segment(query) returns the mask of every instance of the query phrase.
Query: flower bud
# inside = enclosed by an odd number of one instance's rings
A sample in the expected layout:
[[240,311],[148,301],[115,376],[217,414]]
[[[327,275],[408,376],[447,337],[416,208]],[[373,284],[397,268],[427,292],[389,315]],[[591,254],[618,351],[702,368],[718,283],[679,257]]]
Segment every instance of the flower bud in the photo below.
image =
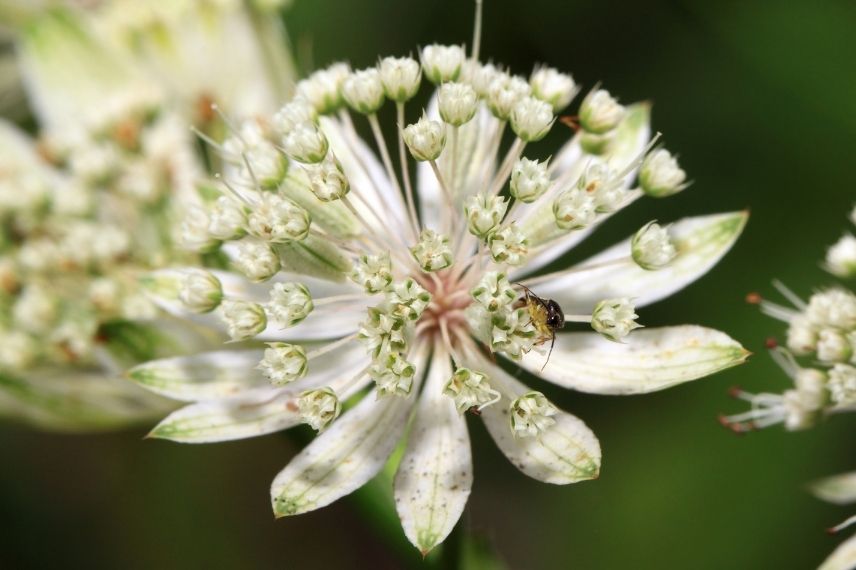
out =
[[538,334],[532,322],[529,312],[526,308],[519,308],[502,315],[497,313],[493,315],[493,326],[490,337],[490,344],[493,351],[502,353],[513,360],[518,360],[532,349],[537,339]]
[[297,125],[283,136],[282,143],[284,152],[293,160],[308,164],[320,162],[324,159],[328,152],[329,144],[325,135],[316,125],[310,122],[304,122]]
[[453,263],[453,254],[449,242],[449,238],[430,229],[423,229],[420,235],[420,240],[415,246],[410,248],[411,254],[423,270],[429,272],[439,271],[448,267]]
[[832,401],[835,405],[843,407],[856,405],[856,368],[846,364],[836,364],[829,372],[827,387]]
[[530,78],[530,85],[534,96],[548,103],[552,106],[554,112],[557,113],[566,107],[577,93],[577,88],[573,79],[570,75],[564,74],[559,72],[555,69],[548,67],[541,67],[535,69]]
[[596,205],[593,197],[588,193],[577,188],[572,188],[559,194],[553,204],[553,211],[558,227],[565,230],[573,230],[585,228],[595,220],[596,216]]
[[338,111],[342,105],[342,88],[345,80],[350,74],[350,68],[345,63],[337,63],[311,74],[308,78],[297,83],[296,92],[299,97],[310,103],[318,114],[325,115]]
[[621,180],[617,178],[615,173],[605,164],[597,162],[590,165],[578,181],[577,186],[591,195],[594,199],[597,211],[603,213],[609,213],[618,210],[624,203],[628,193],[622,186]]
[[512,129],[519,138],[527,142],[533,142],[542,139],[549,131],[555,119],[551,105],[534,97],[523,97],[513,108],[510,119]]
[[685,188],[686,173],[679,166],[676,159],[666,149],[657,149],[646,156],[640,168],[639,175],[639,185],[647,195],[654,197],[666,197],[679,192]]
[[417,321],[431,300],[431,294],[410,277],[402,282],[396,283],[388,294],[387,299],[392,308],[393,314],[407,320],[413,321]]
[[510,192],[513,197],[518,200],[525,203],[532,203],[542,196],[549,188],[551,183],[548,171],[548,161],[541,162],[525,158],[521,158],[515,165],[512,170],[510,181]]
[[350,74],[343,84],[342,91],[343,96],[348,105],[356,111],[367,115],[375,113],[384,104],[384,88],[379,71],[375,68],[368,68]]
[[587,132],[600,135],[616,128],[625,115],[625,108],[605,90],[599,89],[591,92],[586,96],[581,104],[579,115],[581,127]]
[[376,384],[378,397],[391,395],[398,396],[406,396],[411,392],[415,371],[414,366],[395,351],[381,355],[380,359],[370,366],[368,374]]
[[848,233],[843,236],[832,246],[828,249],[825,260],[825,268],[831,273],[839,277],[846,278],[851,278],[856,276],[856,237]]
[[245,239],[238,243],[237,253],[234,263],[237,269],[253,282],[260,282],[268,280],[279,272],[281,265],[280,258],[268,244],[252,239]]
[[206,313],[212,311],[219,306],[223,298],[223,293],[220,281],[209,271],[195,270],[188,273],[183,279],[178,296],[180,301],[190,310],[197,313]]
[[332,423],[340,414],[342,410],[341,404],[336,394],[332,388],[326,387],[321,389],[309,390],[302,393],[298,401],[298,409],[304,422],[317,431],[322,431]]
[[403,131],[403,138],[415,160],[420,161],[432,161],[437,159],[443,151],[446,141],[446,134],[445,125],[439,121],[430,120],[424,116],[415,123],[407,126]]
[[486,407],[497,402],[501,399],[501,394],[492,388],[485,374],[465,368],[458,368],[443,388],[443,394],[453,399],[457,410],[461,414],[474,407],[480,411]]
[[631,239],[631,254],[633,259],[643,270],[655,270],[667,266],[677,255],[677,251],[670,237],[667,229],[652,221],[641,228]]
[[242,205],[231,198],[226,196],[220,196],[213,206],[209,214],[207,232],[213,237],[219,240],[232,240],[237,239],[244,235],[247,221],[245,211]]
[[489,196],[483,192],[466,198],[464,209],[467,220],[469,232],[477,237],[484,238],[489,233],[498,227],[506,213],[508,204],[506,200],[499,196]]
[[479,282],[470,292],[473,299],[490,312],[495,312],[504,308],[510,307],[518,297],[517,293],[511,285],[505,274],[496,272],[490,272],[485,274]]
[[210,220],[205,210],[198,206],[192,206],[187,209],[182,219],[179,240],[182,247],[188,250],[202,253],[210,251],[219,246],[220,241],[210,235],[208,231]]
[[376,294],[387,290],[392,282],[392,267],[390,257],[388,252],[375,255],[362,255],[354,263],[352,271],[349,276],[352,281],[363,287],[366,292],[370,295]]
[[816,350],[818,359],[823,362],[842,362],[848,360],[853,353],[853,349],[844,334],[837,330],[833,329],[823,329],[819,332]]
[[386,57],[380,61],[379,66],[380,77],[386,97],[399,103],[403,103],[411,99],[418,92],[421,81],[421,68],[417,61],[409,57],[402,58]]
[[468,80],[480,98],[486,99],[488,97],[489,89],[492,83],[501,73],[493,64],[481,64],[476,61],[473,66],[468,68]]
[[627,298],[606,299],[597,304],[593,312],[591,324],[593,329],[609,340],[618,341],[625,337],[633,330],[642,327],[634,321],[639,317],[635,313],[634,305]]
[[278,326],[282,328],[292,327],[304,320],[314,310],[314,304],[307,288],[302,284],[293,282],[275,283],[270,292],[270,300],[266,307],[266,311],[272,321]]
[[509,410],[511,422],[511,429],[514,436],[519,437],[535,437],[557,422],[553,417],[557,414],[558,410],[541,392],[531,391],[514,400],[510,406]]
[[322,202],[328,202],[340,199],[346,195],[350,189],[348,180],[340,163],[333,155],[329,154],[326,158],[318,164],[308,165],[306,169],[310,184],[310,188],[314,195]]
[[314,124],[317,119],[317,112],[310,102],[302,98],[296,98],[287,103],[276,112],[272,119],[273,128],[281,135],[285,135],[304,123]]
[[516,266],[522,264],[528,255],[527,238],[514,221],[505,227],[488,235],[488,246],[493,260],[497,263],[505,263],[509,265]]
[[815,326],[804,316],[798,315],[790,321],[787,333],[787,346],[796,356],[804,356],[809,354],[814,351],[818,340],[818,332]]
[[267,319],[264,309],[260,304],[246,301],[224,300],[222,304],[222,316],[227,326],[227,332],[233,341],[241,341],[251,339],[263,331],[267,325]]
[[301,346],[279,342],[272,342],[267,344],[268,348],[265,349],[263,358],[257,367],[273,386],[282,386],[304,377],[307,371],[307,358],[304,350]]
[[454,126],[460,126],[472,120],[478,109],[478,96],[475,90],[468,84],[451,82],[442,84],[438,93],[438,105],[440,115],[445,122]]
[[368,319],[361,323],[358,337],[365,345],[369,353],[376,359],[388,352],[403,352],[406,348],[406,340],[404,334],[405,320],[381,308],[371,306],[368,310]]
[[422,49],[421,54],[422,67],[424,71],[426,78],[433,83],[436,84],[457,80],[461,72],[464,62],[466,58],[463,49],[459,46],[445,46],[436,44],[432,44]]
[[499,119],[506,122],[510,117],[515,106],[519,101],[530,94],[531,90],[527,82],[518,77],[502,72],[498,72],[488,87],[486,100],[489,110]]
[[308,212],[293,202],[276,194],[267,192],[260,195],[260,201],[253,208],[248,217],[248,231],[253,235],[269,242],[280,243],[304,240],[308,234],[310,227],[310,218]]

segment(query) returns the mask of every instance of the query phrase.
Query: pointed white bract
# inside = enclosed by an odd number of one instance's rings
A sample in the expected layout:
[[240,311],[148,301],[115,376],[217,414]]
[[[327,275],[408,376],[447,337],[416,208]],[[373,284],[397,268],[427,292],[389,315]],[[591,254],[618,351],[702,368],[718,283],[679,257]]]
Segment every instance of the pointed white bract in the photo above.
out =
[[[351,492],[379,473],[397,446],[404,445],[393,486],[405,536],[425,554],[442,542],[461,516],[473,481],[465,414],[481,414],[498,447],[524,474],[556,485],[597,478],[602,460],[598,440],[583,422],[502,370],[492,358],[509,360],[560,385],[596,393],[645,393],[700,378],[744,361],[746,351],[723,333],[693,326],[638,331],[636,308],[672,294],[704,274],[725,254],[745,224],[744,213],[688,219],[665,228],[651,223],[631,239],[588,262],[553,274],[535,274],[579,242],[601,223],[644,196],[672,194],[685,184],[674,161],[650,158],[649,105],[620,105],[606,90],[594,89],[580,105],[580,129],[553,157],[532,155],[529,143],[543,139],[579,89],[570,75],[539,66],[528,80],[468,56],[460,46],[428,45],[415,58],[379,58],[377,66],[355,71],[336,63],[297,84],[297,95],[275,112],[231,125],[224,141],[206,140],[225,167],[220,182],[203,195],[198,212],[188,217],[185,234],[206,259],[226,257],[244,276],[211,272],[223,285],[215,317],[205,312],[217,297],[213,282],[198,280],[180,290],[170,269],[148,277],[150,295],[173,314],[216,329],[251,347],[255,359],[242,380],[234,368],[248,356],[204,356],[198,361],[154,362],[131,373],[138,383],[194,402],[165,419],[150,435],[186,442],[219,441],[259,435],[304,422],[319,434],[275,479],[270,494],[277,517],[317,510]],[[407,107],[423,84],[436,91],[424,111]],[[35,294],[26,311],[49,321],[51,312]],[[565,333],[563,323],[588,323],[596,333]],[[223,367],[202,378],[198,372],[219,358]],[[372,136],[368,143],[357,132],[363,126]]]

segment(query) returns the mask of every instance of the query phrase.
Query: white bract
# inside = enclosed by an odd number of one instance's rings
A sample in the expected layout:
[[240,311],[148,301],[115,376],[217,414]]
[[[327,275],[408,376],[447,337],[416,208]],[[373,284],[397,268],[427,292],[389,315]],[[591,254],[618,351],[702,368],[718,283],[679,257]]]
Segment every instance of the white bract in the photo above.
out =
[[[633,182],[649,148],[648,105],[619,106],[602,95],[586,102],[589,126],[610,130],[611,148],[594,157],[581,146],[580,137],[570,138],[552,157],[520,159],[527,143],[541,138],[577,89],[570,76],[540,67],[529,80],[468,59],[461,48],[430,45],[421,50],[422,72],[435,92],[424,110],[404,106],[420,83],[412,59],[381,58],[377,67],[343,76],[339,66],[317,72],[298,86],[299,97],[312,102],[317,118],[288,102],[276,118],[259,118],[275,132],[260,135],[272,140],[304,127],[329,146],[311,157],[316,166],[290,165],[279,186],[271,189],[227,169],[222,183],[245,208],[246,222],[218,233],[214,243],[248,278],[224,271],[222,312],[227,322],[206,321],[246,343],[230,350],[196,355],[181,371],[184,384],[228,383],[230,391],[209,389],[156,426],[151,435],[184,442],[222,441],[275,432],[304,422],[322,432],[276,476],[270,492],[277,517],[317,510],[358,488],[379,473],[406,433],[407,440],[393,486],[405,535],[425,554],[444,540],[460,516],[473,481],[465,412],[479,413],[498,446],[523,473],[547,483],[568,484],[598,477],[601,457],[599,442],[585,424],[507,374],[495,360],[510,360],[556,384],[597,393],[645,393],[700,378],[742,362],[747,353],[727,335],[698,326],[637,329],[635,308],[671,295],[707,272],[732,246],[747,219],[741,212],[686,219],[671,225],[667,244],[653,227],[634,244],[645,264],[660,269],[645,271],[632,259],[629,239],[591,260],[547,274],[542,268],[563,256],[597,224],[645,195]],[[157,386],[161,370],[176,369],[154,361],[130,373],[145,386]],[[590,323],[596,331],[563,332],[560,310],[568,323]],[[288,222],[297,207],[306,214],[296,234]],[[368,122],[372,141],[361,141],[356,127]],[[386,140],[396,139],[397,161]],[[388,97],[395,110],[381,108]]]

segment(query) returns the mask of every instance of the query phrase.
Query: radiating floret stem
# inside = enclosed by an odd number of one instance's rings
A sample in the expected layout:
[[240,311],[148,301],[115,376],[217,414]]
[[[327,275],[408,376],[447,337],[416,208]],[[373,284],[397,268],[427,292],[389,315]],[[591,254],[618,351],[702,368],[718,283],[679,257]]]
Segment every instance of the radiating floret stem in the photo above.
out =
[[405,104],[399,101],[396,105],[397,121],[398,127],[397,132],[398,138],[399,156],[402,172],[402,177],[405,188],[405,196],[411,223],[417,234],[421,232],[421,228],[415,208],[414,194],[410,177],[409,166],[409,159],[403,135],[402,129],[405,123]]
[[[354,333],[345,337],[344,337],[313,350],[306,353],[306,359],[311,360],[335,350],[358,338],[359,333]],[[318,300],[313,302],[317,307]]]
[[522,139],[518,137],[507,151],[506,155],[493,180],[490,186],[489,196],[493,196],[499,193],[510,175],[515,164],[519,159],[523,152],[527,143]]
[[313,303],[315,307],[344,302],[357,301],[365,299],[365,293],[359,293],[338,295],[313,299]]
[[[393,184],[397,198],[400,202],[401,210],[403,212],[407,210],[403,195],[402,189],[395,172],[392,163],[386,142],[383,135],[381,127],[376,114],[373,113],[367,116],[369,122],[386,171],[391,183]],[[410,222],[405,219],[405,223],[412,238],[416,239],[418,235],[416,227]]]
[[[438,167],[436,160],[431,160],[429,163],[440,186],[444,197],[447,203],[447,207],[446,212],[451,213],[458,213],[454,206],[454,199],[448,186]],[[457,218],[457,216],[448,216],[443,219],[444,228],[444,233],[449,232],[454,233],[457,220],[452,218]]]
[[479,56],[482,30],[483,0],[475,0],[475,14],[472,45],[471,50],[471,61],[476,64],[479,60]]

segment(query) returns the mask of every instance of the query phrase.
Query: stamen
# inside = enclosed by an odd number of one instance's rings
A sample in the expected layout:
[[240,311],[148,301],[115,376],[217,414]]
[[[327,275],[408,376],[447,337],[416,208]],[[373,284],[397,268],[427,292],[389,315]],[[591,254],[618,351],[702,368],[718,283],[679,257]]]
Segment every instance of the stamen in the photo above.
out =
[[789,301],[799,310],[803,311],[807,308],[807,304],[789,288],[785,284],[778,280],[773,280],[773,286]]
[[830,534],[834,534],[837,533],[851,525],[856,523],[856,515],[853,515],[838,525],[830,528],[826,531]]
[[799,312],[793,309],[763,299],[760,304],[762,313],[766,315],[789,324],[793,318],[799,315]]

